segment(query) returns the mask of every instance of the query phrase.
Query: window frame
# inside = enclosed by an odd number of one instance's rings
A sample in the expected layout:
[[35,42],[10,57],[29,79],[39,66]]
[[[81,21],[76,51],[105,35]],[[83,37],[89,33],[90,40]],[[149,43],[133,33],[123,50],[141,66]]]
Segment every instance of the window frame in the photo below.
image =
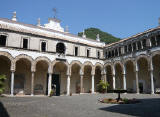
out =
[[[30,37],[23,37],[22,35],[21,40],[21,46],[19,46],[23,49],[30,49]],[[27,48],[23,48],[23,39],[27,39],[28,41],[28,43]]]
[[80,51],[79,47],[80,48],[79,46],[75,45],[74,48],[74,53],[73,51],[74,55],[75,56],[76,56],[75,54],[75,50],[77,47],[77,56],[79,56]]
[[[47,52],[48,50],[48,44],[46,40],[40,40],[40,51],[43,52]],[[42,50],[42,43],[45,42],[46,44],[46,48],[45,49],[47,50],[43,51]]]
[[[91,57],[91,48],[87,48],[86,51],[86,56],[87,58]],[[89,56],[87,56],[88,54],[87,53],[89,50]]]
[[[6,36],[6,42],[5,42],[5,46],[3,46],[4,47],[8,46],[8,37],[10,36],[7,33],[0,33],[0,35]],[[1,47],[2,47],[2,46]]]
[[[100,50],[96,50],[96,58],[100,59],[101,58],[101,54]],[[99,53],[99,58],[98,55],[98,51]]]

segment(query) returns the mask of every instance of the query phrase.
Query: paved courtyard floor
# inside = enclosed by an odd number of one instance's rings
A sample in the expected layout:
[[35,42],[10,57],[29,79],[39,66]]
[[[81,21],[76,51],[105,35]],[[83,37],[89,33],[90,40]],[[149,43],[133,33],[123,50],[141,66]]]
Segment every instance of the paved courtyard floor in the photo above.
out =
[[118,94],[84,94],[82,95],[67,96],[51,97],[44,97],[46,96],[40,97],[0,97],[0,117],[129,117],[133,116],[144,117],[160,117],[160,95],[140,94],[139,95],[135,94],[123,94],[122,97],[131,98],[136,98],[141,100],[141,103],[133,104],[120,105],[112,104],[103,104],[97,101],[100,99],[104,97],[109,98],[116,98]]

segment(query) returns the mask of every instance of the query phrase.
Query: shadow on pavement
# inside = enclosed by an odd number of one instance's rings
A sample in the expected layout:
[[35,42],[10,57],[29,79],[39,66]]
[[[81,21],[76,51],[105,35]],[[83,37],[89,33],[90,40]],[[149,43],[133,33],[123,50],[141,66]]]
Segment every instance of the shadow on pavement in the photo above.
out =
[[138,99],[142,102],[135,104],[123,104],[115,105],[107,107],[99,108],[101,110],[110,112],[124,114],[132,116],[145,117],[160,117],[160,99],[159,99],[155,98],[157,99]]
[[10,117],[6,109],[0,101],[0,117]]

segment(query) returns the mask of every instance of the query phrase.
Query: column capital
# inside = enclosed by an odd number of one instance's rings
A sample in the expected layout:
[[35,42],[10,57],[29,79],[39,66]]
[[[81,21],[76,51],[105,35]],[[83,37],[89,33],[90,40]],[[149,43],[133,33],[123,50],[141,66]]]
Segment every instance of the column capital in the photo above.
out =
[[72,75],[70,74],[65,74],[69,77]]
[[91,73],[92,76],[96,75],[94,74],[96,73]]
[[12,70],[9,70],[13,73],[17,70],[10,69]]

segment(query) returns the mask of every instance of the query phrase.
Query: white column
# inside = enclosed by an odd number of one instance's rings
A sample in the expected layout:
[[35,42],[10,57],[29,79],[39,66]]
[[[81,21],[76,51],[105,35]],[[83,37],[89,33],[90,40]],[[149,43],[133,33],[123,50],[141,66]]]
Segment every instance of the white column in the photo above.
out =
[[31,81],[31,96],[35,95],[34,94],[34,72],[32,72]]
[[141,41],[141,49],[143,49],[143,43],[141,39],[140,43]]
[[123,74],[123,89],[126,90],[126,74]]
[[115,85],[115,75],[113,73],[113,89],[114,91],[116,86]]
[[113,80],[112,78],[113,82],[113,89],[114,91],[116,87],[115,80],[115,66],[113,66],[113,70],[112,73],[113,71],[112,76]]
[[94,93],[94,74],[92,74],[92,88],[91,93]]
[[138,50],[138,42],[136,42],[136,50]]
[[50,73],[49,72],[48,83],[48,97],[50,95],[51,89],[52,78],[52,74]]
[[14,71],[11,71],[11,96],[15,95],[14,94]]
[[136,93],[139,94],[139,82],[138,73],[139,69],[137,61],[136,61],[135,65],[135,69],[136,81]]
[[151,79],[151,94],[154,94],[154,85],[153,74],[153,70],[150,71]]
[[156,47],[158,45],[157,40],[157,36],[155,36]]
[[70,75],[67,75],[67,95],[70,95]]
[[139,94],[139,82],[138,75],[138,71],[136,71],[136,93]]
[[152,46],[151,39],[152,38],[148,39],[148,42],[150,48]]
[[80,75],[80,93],[83,93],[83,75]]

